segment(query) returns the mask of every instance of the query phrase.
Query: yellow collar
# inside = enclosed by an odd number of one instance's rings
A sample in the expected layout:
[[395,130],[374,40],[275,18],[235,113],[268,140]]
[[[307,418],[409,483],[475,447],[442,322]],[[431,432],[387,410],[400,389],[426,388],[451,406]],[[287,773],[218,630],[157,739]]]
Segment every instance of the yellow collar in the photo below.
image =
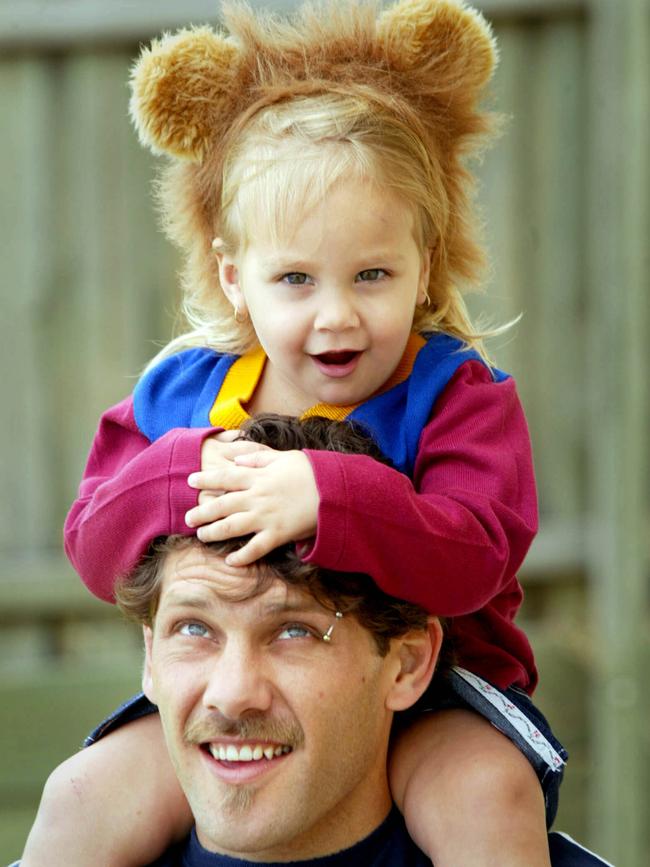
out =
[[[209,414],[210,425],[227,429],[238,429],[251,415],[243,408],[251,399],[260,381],[267,358],[262,348],[260,347],[240,356],[231,366],[227,373]],[[411,334],[402,357],[391,377],[375,394],[380,394],[405,380],[410,375],[416,356],[426,341],[419,334]],[[316,416],[343,421],[360,403],[344,406],[319,403],[309,408],[302,414],[301,418]]]

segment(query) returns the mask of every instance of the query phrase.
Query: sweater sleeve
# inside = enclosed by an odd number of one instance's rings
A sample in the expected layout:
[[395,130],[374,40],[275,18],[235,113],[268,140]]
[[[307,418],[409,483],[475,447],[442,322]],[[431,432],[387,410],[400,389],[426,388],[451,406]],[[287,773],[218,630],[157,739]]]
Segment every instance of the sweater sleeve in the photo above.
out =
[[152,443],[141,433],[134,419],[132,398],[129,397],[106,412],[101,418],[80,486],[78,498],[71,507],[64,526],[64,543],[66,554],[90,590],[101,599],[113,601],[114,579],[131,571],[156,537],[177,534],[190,535],[193,531],[184,524],[186,510],[196,505],[198,492],[187,485],[187,475],[200,468],[200,448],[205,437],[215,432],[214,428],[174,428]]
[[420,604],[436,615],[454,617],[479,610],[500,593],[507,593],[516,583],[515,575],[537,530],[537,503],[528,429],[512,378],[495,383],[484,365],[471,361],[461,366],[436,403],[433,415],[421,435],[413,479],[368,457],[320,451],[308,451],[320,496],[317,537],[305,559],[334,570],[368,572],[385,592]]

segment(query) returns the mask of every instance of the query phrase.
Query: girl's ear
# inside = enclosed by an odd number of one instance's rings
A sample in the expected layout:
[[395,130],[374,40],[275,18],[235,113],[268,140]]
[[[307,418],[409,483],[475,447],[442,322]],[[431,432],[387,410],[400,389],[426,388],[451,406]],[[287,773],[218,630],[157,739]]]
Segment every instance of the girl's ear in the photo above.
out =
[[244,315],[247,311],[246,303],[239,282],[239,269],[234,259],[222,253],[217,253],[220,284],[224,293],[232,305],[237,315]]
[[142,679],[142,689],[147,698],[156,705],[155,693],[152,674],[152,646],[153,636],[152,629],[147,626],[143,626],[143,630],[145,650],[145,658]]
[[416,302],[418,306],[425,306],[430,300],[428,290],[430,278],[432,249],[427,248],[422,255],[422,260],[418,288],[418,292]]
[[399,655],[399,666],[386,699],[386,707],[392,711],[400,711],[411,707],[423,694],[431,681],[442,643],[442,627],[438,618],[430,617],[426,630],[415,630],[395,640],[397,651]]

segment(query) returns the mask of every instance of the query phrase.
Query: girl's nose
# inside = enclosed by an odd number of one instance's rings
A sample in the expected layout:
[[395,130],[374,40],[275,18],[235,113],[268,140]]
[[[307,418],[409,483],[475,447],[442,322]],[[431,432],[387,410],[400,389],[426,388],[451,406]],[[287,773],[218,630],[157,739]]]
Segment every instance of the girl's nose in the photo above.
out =
[[360,321],[356,306],[356,301],[351,292],[344,289],[333,288],[319,294],[317,300],[318,308],[314,323],[315,330],[332,331],[337,332],[359,327]]

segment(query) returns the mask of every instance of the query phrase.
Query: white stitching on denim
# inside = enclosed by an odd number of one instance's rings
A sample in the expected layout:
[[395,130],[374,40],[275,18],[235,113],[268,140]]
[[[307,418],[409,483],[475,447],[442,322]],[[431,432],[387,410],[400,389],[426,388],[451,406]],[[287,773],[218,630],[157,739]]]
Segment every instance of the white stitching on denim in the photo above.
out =
[[591,850],[580,844],[572,838],[569,834],[562,832],[553,832],[567,840],[579,849],[594,857],[598,862],[606,867],[616,867],[611,862],[605,861],[602,857]]
[[454,665],[453,670],[467,683],[483,696],[510,724],[553,771],[559,771],[566,763],[556,750],[526,715],[501,692],[478,676],[467,670]]

